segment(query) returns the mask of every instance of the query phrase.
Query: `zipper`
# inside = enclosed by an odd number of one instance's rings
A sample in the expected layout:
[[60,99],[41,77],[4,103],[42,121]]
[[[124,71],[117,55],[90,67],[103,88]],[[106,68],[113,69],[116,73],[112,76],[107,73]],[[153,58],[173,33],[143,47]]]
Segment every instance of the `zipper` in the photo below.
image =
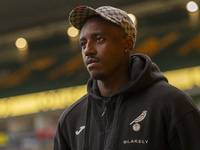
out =
[[[105,105],[104,110],[102,114],[102,117],[106,117],[105,118],[105,126],[103,136],[103,145],[102,149],[105,149],[107,136],[106,137],[106,133],[108,128],[108,119],[107,115],[108,117],[107,112],[108,102],[106,102]],[[105,115],[106,116],[104,116],[104,115]]]

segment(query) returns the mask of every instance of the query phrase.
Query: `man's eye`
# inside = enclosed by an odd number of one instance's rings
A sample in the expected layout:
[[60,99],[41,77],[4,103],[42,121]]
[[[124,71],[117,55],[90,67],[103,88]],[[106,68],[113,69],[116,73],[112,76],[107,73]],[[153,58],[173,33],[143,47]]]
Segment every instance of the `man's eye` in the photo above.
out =
[[85,48],[86,43],[85,42],[81,42],[80,45],[82,48]]
[[96,38],[96,42],[99,42],[103,41],[103,38]]

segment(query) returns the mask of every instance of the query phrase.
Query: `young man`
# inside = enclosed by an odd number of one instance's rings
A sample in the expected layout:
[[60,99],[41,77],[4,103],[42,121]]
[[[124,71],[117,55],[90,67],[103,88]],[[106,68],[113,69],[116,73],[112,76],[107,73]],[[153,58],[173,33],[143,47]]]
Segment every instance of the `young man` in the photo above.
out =
[[105,6],[95,9],[85,6],[74,8],[70,15],[70,23],[76,28],[80,30],[80,44],[82,48],[82,56],[86,67],[91,77],[88,82],[87,91],[89,92],[67,109],[62,115],[59,122],[55,136],[54,146],[54,150],[148,150],[200,150],[200,112],[187,95],[178,89],[168,84],[167,79],[161,73],[157,65],[153,63],[149,57],[142,54],[130,55],[135,43],[136,37],[136,30],[132,21],[124,11],[109,6]]

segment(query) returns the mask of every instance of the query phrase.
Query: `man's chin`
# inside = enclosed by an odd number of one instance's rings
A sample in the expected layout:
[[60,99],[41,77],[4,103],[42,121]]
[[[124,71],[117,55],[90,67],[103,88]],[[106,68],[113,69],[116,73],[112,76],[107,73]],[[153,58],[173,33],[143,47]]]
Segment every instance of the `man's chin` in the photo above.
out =
[[91,78],[95,79],[96,80],[102,80],[103,79],[103,75],[100,73],[90,73]]

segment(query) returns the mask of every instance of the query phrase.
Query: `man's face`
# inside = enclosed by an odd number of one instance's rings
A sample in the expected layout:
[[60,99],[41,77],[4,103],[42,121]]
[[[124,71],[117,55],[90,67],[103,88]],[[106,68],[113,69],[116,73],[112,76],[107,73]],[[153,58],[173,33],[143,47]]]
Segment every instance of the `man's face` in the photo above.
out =
[[104,80],[113,76],[114,75],[123,73],[125,65],[127,65],[127,56],[125,56],[124,51],[126,49],[125,38],[126,35],[124,31],[118,26],[103,19],[99,17],[94,17],[87,19],[83,26],[81,30],[80,37],[79,41],[82,48],[82,55],[84,63],[90,75],[95,79],[100,80]]

